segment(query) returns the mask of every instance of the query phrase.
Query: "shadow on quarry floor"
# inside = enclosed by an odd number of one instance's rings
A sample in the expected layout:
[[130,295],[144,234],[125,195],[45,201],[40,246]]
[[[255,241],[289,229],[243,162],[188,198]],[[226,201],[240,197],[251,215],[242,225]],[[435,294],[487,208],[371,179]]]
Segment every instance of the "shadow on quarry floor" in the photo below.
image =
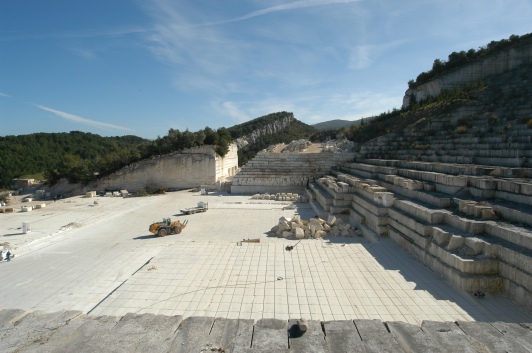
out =
[[[501,321],[501,315],[494,316],[491,311],[486,309],[497,303],[496,307],[502,308],[517,305],[506,298],[501,294],[497,294],[483,293],[486,295],[480,298],[471,293],[458,289],[451,283],[447,281],[437,273],[431,270],[418,261],[419,266],[412,266],[412,261],[405,261],[405,257],[414,258],[398,246],[390,239],[381,239],[378,243],[372,244],[361,242],[367,251],[385,270],[392,271],[398,271],[404,278],[408,282],[415,284],[414,291],[425,291],[438,300],[450,301],[456,304],[469,315],[477,321],[486,322],[490,322]],[[517,322],[519,321],[508,316],[502,321],[507,322]],[[526,308],[522,307],[524,312],[530,313]],[[504,311],[502,311],[496,314],[504,314]]]

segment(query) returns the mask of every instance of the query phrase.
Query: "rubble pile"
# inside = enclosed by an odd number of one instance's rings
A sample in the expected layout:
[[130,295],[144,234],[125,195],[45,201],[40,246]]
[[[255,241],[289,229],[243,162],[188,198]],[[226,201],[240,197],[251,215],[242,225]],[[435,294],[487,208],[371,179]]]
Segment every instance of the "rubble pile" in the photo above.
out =
[[324,152],[332,152],[336,153],[345,152],[352,152],[355,147],[355,143],[352,141],[348,140],[344,138],[342,139],[331,140],[324,143],[323,153]]
[[283,201],[304,202],[302,203],[308,202],[308,197],[304,195],[300,195],[296,193],[281,193],[271,194],[265,193],[263,194],[256,194],[252,195],[252,199],[268,200]]
[[281,217],[277,226],[275,226],[271,229],[271,233],[279,237],[303,239],[317,239],[329,237],[335,237],[339,236],[348,237],[361,236],[362,234],[361,230],[356,230],[348,223],[343,222],[340,218],[337,219],[334,215],[330,215],[326,221],[319,218],[312,218],[308,221],[302,220],[298,214],[292,218]]
[[263,151],[270,153],[272,153],[280,146],[284,144],[273,144],[275,145],[271,145],[264,149]]
[[282,151],[282,153],[301,152],[305,151],[312,144],[309,140],[303,139],[299,140],[292,141],[288,146],[286,146]]

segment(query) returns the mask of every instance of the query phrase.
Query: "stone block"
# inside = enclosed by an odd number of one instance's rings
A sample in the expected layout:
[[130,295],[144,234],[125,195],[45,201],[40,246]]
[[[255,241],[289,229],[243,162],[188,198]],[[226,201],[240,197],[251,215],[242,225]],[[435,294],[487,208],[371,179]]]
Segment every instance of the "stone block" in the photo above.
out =
[[384,178],[385,181],[391,184],[394,184],[395,179],[400,177],[393,175],[385,175]]
[[376,186],[370,186],[365,190],[371,193],[381,192],[385,192],[387,191],[384,187]]
[[477,188],[485,190],[495,190],[497,187],[497,181],[494,179],[475,179],[474,184]]
[[518,194],[520,193],[520,184],[507,180],[497,180],[497,190],[502,191]]
[[465,242],[464,238],[460,236],[454,235],[452,235],[447,246],[447,249],[451,251],[456,249],[463,245]]
[[337,219],[336,218],[334,215],[329,215],[329,216],[326,223],[330,226],[333,226],[335,223]]
[[393,205],[394,195],[393,193],[389,192],[378,192],[374,194],[374,201],[379,204],[384,206],[385,207],[390,207]]
[[428,191],[434,191],[435,189],[435,185],[429,182],[425,182],[424,180],[423,185],[423,190]]
[[459,211],[464,213],[468,213],[466,211],[466,206],[469,205],[474,205],[478,202],[467,200],[459,200],[458,205],[459,203]]
[[436,227],[432,227],[432,236],[434,240],[438,245],[442,246],[448,243],[449,243],[450,240],[452,236],[452,234],[448,232],[446,232],[441,229]]
[[521,182],[520,187],[521,194],[526,195],[532,196],[532,184],[526,183],[522,183]]
[[481,254],[483,251],[485,244],[487,244],[486,242],[478,238],[474,237],[469,237],[465,238],[465,245],[472,249],[475,255]]
[[292,235],[294,234],[290,231],[283,231],[282,233],[282,237],[287,238],[294,236]]
[[483,211],[485,211],[489,210],[493,211],[493,209],[491,206],[479,205],[478,204],[473,207],[473,216],[476,218],[482,218]]
[[305,235],[304,232],[305,231],[301,228],[296,228],[294,234],[295,232],[295,237],[298,239],[303,239]]

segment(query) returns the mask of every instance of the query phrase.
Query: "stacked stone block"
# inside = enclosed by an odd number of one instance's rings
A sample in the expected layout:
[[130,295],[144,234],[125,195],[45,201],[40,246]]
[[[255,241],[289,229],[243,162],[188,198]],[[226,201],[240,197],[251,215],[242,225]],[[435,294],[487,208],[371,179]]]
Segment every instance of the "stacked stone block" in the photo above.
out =
[[[465,291],[503,292],[527,307],[532,307],[532,232],[527,228],[532,220],[529,190],[532,182],[527,178],[513,179],[483,175],[485,170],[493,170],[480,165],[470,166],[444,165],[394,160],[363,159],[358,163],[345,163],[337,174],[343,180],[351,180],[353,185],[363,186],[357,193],[361,195],[353,205],[351,222],[356,223],[364,220],[368,229],[379,235],[388,235],[403,248],[418,257],[420,261]],[[394,194],[393,206],[386,208],[385,219],[376,224],[378,208],[368,202],[367,190],[369,185],[381,186]],[[457,195],[470,195],[468,199]],[[481,200],[482,196],[492,198]],[[446,174],[444,170],[449,170],[451,174]]]

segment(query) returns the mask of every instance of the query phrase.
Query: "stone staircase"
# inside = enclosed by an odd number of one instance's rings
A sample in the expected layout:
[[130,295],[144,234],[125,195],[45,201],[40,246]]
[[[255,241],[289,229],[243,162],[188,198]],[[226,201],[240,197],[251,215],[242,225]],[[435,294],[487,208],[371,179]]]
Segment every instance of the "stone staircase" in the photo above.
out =
[[[532,310],[532,179],[532,129],[527,123],[532,117],[532,87],[526,79],[509,81],[505,75],[490,80],[491,88],[479,95],[476,100],[455,106],[436,116],[422,120],[404,131],[379,137],[362,146],[354,162],[344,163],[327,175],[310,184],[306,191],[315,213],[324,219],[331,213],[342,218],[361,230],[364,236],[375,242],[381,236],[388,236],[423,263],[465,291],[501,292],[520,304]],[[523,77],[529,72],[521,69],[516,71]]]
[[232,180],[231,193],[236,194],[273,193],[292,192],[303,193],[306,187],[309,182],[331,172],[332,167],[354,159],[355,153],[335,153],[331,152],[311,153],[272,153],[264,151],[258,153],[253,160],[246,163]]

